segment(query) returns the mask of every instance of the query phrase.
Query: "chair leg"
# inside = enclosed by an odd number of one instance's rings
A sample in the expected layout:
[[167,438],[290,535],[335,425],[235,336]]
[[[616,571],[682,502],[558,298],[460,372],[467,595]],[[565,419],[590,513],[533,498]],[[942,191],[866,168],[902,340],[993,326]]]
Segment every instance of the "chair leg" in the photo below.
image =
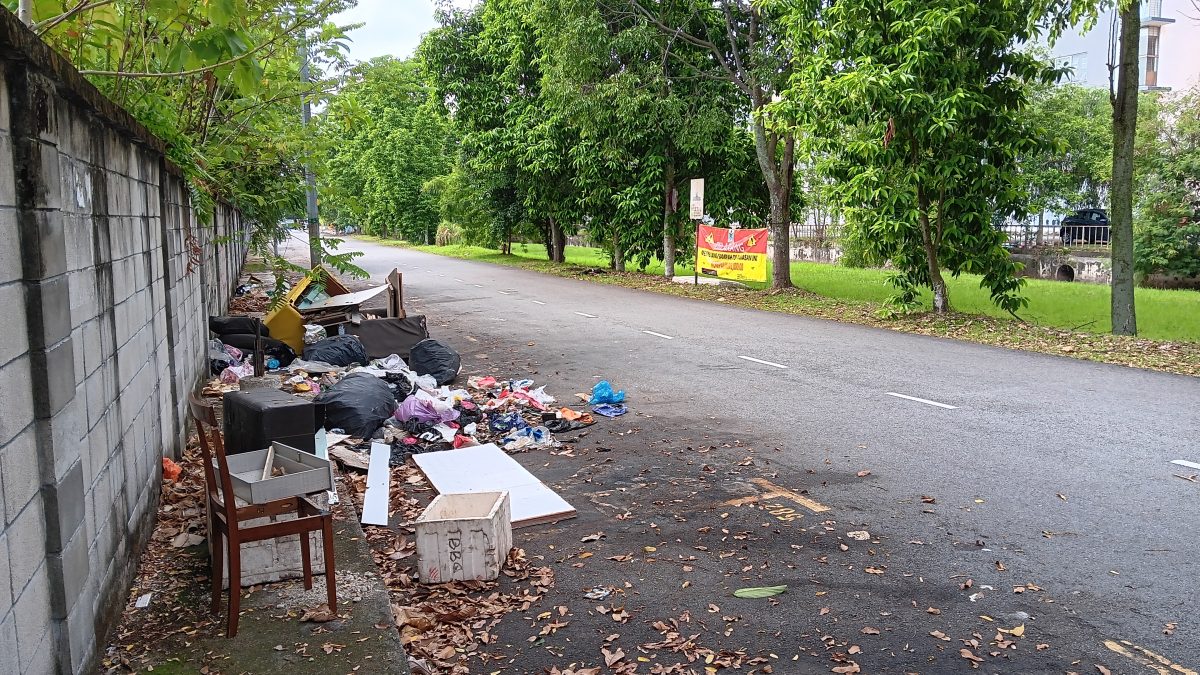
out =
[[336,578],[335,580],[332,516],[326,515],[323,519],[323,529],[322,538],[326,585],[327,589],[327,600],[331,612],[337,614]]
[[223,570],[225,554],[224,547],[224,539],[221,531],[213,522],[210,517],[209,529],[211,546],[211,594],[210,613],[215,614],[219,613],[223,581]]
[[313,585],[312,580],[312,568],[310,547],[308,532],[302,532],[299,534],[304,586],[306,590],[311,590]]
[[237,633],[240,608],[240,590],[241,586],[240,571],[240,543],[230,537],[228,545],[229,555],[229,614],[227,622],[227,638],[234,638]]

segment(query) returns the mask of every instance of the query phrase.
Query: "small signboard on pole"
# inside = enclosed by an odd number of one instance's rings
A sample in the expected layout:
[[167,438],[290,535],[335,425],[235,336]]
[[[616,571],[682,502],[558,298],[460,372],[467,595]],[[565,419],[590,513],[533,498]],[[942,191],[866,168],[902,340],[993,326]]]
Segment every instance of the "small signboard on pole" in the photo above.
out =
[[690,180],[690,218],[694,220],[699,220],[703,218],[704,214],[704,188],[705,186],[703,177]]

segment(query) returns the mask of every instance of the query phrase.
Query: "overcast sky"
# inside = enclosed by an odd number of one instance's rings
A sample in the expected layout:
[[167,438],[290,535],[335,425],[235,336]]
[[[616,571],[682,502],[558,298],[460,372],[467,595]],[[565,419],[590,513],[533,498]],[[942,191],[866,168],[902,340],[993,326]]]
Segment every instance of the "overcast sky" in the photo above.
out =
[[[335,20],[342,24],[362,22],[364,26],[351,32],[352,43],[350,53],[352,60],[367,60],[387,53],[404,59],[413,54],[422,36],[436,25],[433,17],[434,7],[432,0],[359,0],[357,7],[337,16]],[[1163,28],[1161,78],[1164,84],[1180,89],[1200,84],[1200,22],[1194,18],[1200,16],[1200,11],[1194,10],[1191,0],[1165,0],[1164,5],[1167,14],[1177,18],[1177,23]],[[472,0],[461,0],[461,5],[468,5]]]
[[352,40],[350,52],[351,59],[364,61],[381,55],[390,54],[402,58],[411,56],[419,44],[422,35],[436,26],[433,16],[434,6],[432,0],[359,0],[357,7],[337,15],[334,20],[339,24],[364,23],[364,26],[349,33]]

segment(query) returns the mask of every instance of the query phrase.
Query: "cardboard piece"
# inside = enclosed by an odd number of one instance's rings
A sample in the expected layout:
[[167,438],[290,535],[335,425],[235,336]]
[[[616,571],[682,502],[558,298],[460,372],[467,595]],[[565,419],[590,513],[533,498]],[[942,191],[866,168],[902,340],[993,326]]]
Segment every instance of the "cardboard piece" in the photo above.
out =
[[544,484],[494,443],[451,450],[416,454],[411,458],[439,493],[446,494],[507,491],[510,495],[512,524],[514,528],[550,523],[576,516],[576,510],[560,496]]

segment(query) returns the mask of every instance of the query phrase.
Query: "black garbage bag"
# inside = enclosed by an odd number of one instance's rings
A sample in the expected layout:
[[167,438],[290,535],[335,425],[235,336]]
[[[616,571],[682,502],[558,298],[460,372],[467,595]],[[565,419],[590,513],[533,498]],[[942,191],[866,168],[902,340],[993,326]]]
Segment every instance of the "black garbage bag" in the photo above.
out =
[[[269,337],[262,337],[261,341],[264,354],[268,360],[274,358],[280,362],[280,367],[285,367],[295,360],[296,354],[287,344]],[[228,334],[221,337],[223,343],[237,348],[242,351],[244,356],[243,361],[253,363],[250,359],[255,349],[255,336],[251,334]]]
[[210,316],[208,320],[209,330],[219,336],[234,334],[255,334],[256,328],[263,337],[269,337],[269,329],[260,319],[242,316]]
[[433,339],[425,339],[413,346],[410,355],[410,368],[419,375],[432,375],[439,386],[453,382],[457,376],[461,367],[460,355],[454,350],[445,344]]
[[313,399],[315,404],[325,407],[325,429],[341,428],[348,434],[361,438],[370,438],[386,419],[396,411],[396,401],[386,382],[368,373],[351,373],[336,384],[324,390]]
[[355,363],[366,366],[370,361],[364,348],[358,337],[353,335],[336,335],[305,346],[302,357],[307,361],[321,361],[338,366],[350,366]]

